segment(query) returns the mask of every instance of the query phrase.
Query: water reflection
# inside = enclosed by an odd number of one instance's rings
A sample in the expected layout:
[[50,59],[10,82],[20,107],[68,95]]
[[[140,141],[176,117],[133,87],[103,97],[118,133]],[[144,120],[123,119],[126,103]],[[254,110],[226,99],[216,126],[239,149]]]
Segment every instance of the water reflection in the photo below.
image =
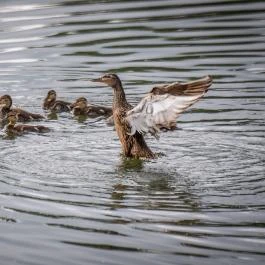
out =
[[77,123],[83,123],[88,119],[88,115],[78,115],[73,118],[79,122]]
[[112,209],[123,208],[132,202],[135,208],[142,208],[150,210],[166,209],[171,210],[173,207],[175,211],[183,210],[198,211],[200,210],[200,199],[193,192],[194,181],[189,182],[186,176],[184,177],[176,172],[169,173],[160,169],[159,171],[146,170],[145,165],[152,162],[144,161],[140,159],[135,159],[121,158],[120,164],[118,164],[116,173],[117,175],[116,180],[113,185],[111,194],[112,204]]
[[135,158],[128,158],[121,156],[121,161],[119,165],[117,167],[117,173],[119,174],[123,174],[129,171],[140,171],[138,170],[143,169],[144,164],[144,160]]
[[52,111],[47,114],[47,118],[50,120],[58,120],[58,114],[55,112]]

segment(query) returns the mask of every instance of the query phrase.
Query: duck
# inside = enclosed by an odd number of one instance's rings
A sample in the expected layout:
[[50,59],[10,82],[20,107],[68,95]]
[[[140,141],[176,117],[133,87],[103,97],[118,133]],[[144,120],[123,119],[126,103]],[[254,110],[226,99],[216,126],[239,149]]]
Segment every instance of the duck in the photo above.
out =
[[151,90],[135,107],[128,103],[126,97],[122,83],[117,74],[112,73],[108,73],[96,79],[91,79],[91,81],[103,83],[113,89],[113,104],[112,104],[114,124],[119,139],[122,147],[122,153],[125,157],[141,159],[141,158],[148,159],[158,158],[157,156],[148,146],[144,138],[145,134],[149,133],[153,136],[158,139],[162,128],[168,128],[175,127],[178,116],[188,108],[203,97],[212,83],[212,79],[209,75],[194,81],[184,82],[175,82],[167,84],[154,86]]
[[110,117],[112,114],[112,107],[110,107],[99,105],[90,104],[85,97],[78,97],[75,102],[70,105],[71,112],[72,112],[74,116],[84,115],[85,116],[92,117],[105,116]]
[[19,108],[12,108],[12,103],[13,103],[12,99],[10,95],[4,95],[0,97],[0,118],[2,125],[1,123],[2,126],[6,124],[7,120],[6,118],[9,112],[11,112],[11,111],[17,114],[17,118],[19,122],[26,122],[34,120],[40,120],[45,119],[45,117],[39,114],[36,114],[28,112]]
[[8,135],[12,135],[19,136],[25,133],[30,132],[45,133],[50,131],[51,130],[47,127],[40,125],[34,125],[20,124],[16,124],[18,120],[18,113],[14,112],[16,111],[12,111],[8,113],[7,118],[7,124],[4,129],[4,132]]
[[57,96],[57,94],[55,90],[49,90],[46,97],[45,98],[43,102],[43,109],[45,110],[49,110],[56,113],[66,112],[70,112],[71,109],[70,108],[71,103],[69,102],[62,101],[60,100],[56,100]]

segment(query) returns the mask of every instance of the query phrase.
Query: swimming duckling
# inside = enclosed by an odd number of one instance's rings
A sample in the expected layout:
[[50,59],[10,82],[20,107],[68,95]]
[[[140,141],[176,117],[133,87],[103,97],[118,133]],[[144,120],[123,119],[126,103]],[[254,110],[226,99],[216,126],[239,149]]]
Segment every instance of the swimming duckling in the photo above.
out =
[[50,110],[50,111],[59,113],[62,112],[70,112],[70,107],[71,103],[59,100],[56,100],[57,95],[55,90],[50,90],[47,95],[45,99],[44,100],[43,105],[43,109],[46,110]]
[[144,139],[144,134],[149,132],[150,133],[157,138],[161,128],[170,128],[171,126],[176,124],[176,120],[179,115],[190,106],[199,100],[205,94],[212,83],[212,78],[209,76],[193,81],[185,83],[176,82],[169,84],[157,86],[152,89],[147,96],[142,99],[138,105],[134,107],[127,102],[124,90],[120,78],[115,74],[106,74],[97,79],[91,81],[104,83],[113,88],[114,93],[113,104],[113,113],[115,128],[122,146],[124,156],[136,158],[155,158],[156,156],[147,145]]
[[112,114],[112,108],[110,107],[103,106],[91,104],[90,105],[85,97],[81,97],[77,99],[76,100],[76,101],[70,105],[72,112],[75,116],[84,115],[90,117],[107,116],[111,116]]
[[1,125],[5,125],[7,120],[6,119],[7,116],[10,111],[11,113],[11,111],[16,113],[19,122],[25,122],[35,120],[39,120],[44,119],[44,116],[37,114],[31,113],[18,108],[12,108],[12,99],[10,95],[4,95],[0,97],[0,120],[1,120],[3,124]]
[[51,130],[47,127],[40,125],[30,125],[20,124],[16,125],[16,123],[18,120],[18,114],[15,112],[12,111],[8,113],[7,117],[7,121],[8,123],[4,129],[5,133],[9,135],[22,135],[23,133],[30,132],[45,133],[50,131]]

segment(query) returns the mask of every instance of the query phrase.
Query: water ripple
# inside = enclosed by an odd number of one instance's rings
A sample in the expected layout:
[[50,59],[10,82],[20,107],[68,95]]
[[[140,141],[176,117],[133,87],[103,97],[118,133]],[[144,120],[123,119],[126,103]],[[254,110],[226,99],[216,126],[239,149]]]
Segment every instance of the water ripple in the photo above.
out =
[[120,146],[114,129],[106,125],[105,119],[91,119],[81,122],[75,119],[69,114],[60,114],[57,120],[46,120],[42,122],[53,130],[47,135],[30,134],[11,140],[0,139],[0,232],[0,259],[7,265],[16,263],[41,265],[48,264],[142,264],[146,265],[163,264],[264,264],[264,197],[265,193],[264,162],[264,99],[265,95],[264,62],[264,16],[265,6],[263,1],[224,1],[220,0],[182,1],[58,1],[38,1],[31,4],[23,4],[16,0],[9,3],[0,4],[1,21],[2,25],[0,45],[1,84],[0,95],[9,93],[13,98],[14,105],[46,115],[41,108],[42,100],[49,89],[56,89],[61,100],[71,101],[80,96],[84,96],[94,103],[111,105],[112,95],[110,88],[98,86],[85,80],[112,71],[117,72],[123,82],[130,103],[135,104],[156,84],[194,79],[209,74],[213,76],[214,83],[204,99],[200,101],[179,118],[178,130],[162,134],[159,142],[146,135],[147,142],[155,152],[163,154],[156,161],[127,160],[120,156]]

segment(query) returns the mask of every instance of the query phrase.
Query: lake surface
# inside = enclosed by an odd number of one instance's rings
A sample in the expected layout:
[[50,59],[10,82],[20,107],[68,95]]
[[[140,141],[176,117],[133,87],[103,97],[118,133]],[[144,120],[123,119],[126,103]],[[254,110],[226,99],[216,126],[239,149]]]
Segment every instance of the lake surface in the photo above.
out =
[[48,120],[41,123],[52,128],[52,132],[44,135],[29,134],[13,140],[0,140],[0,265],[24,264],[45,265],[58,265],[109,264],[113,265],[216,264],[265,264],[265,124],[265,1],[184,0],[176,1],[106,1],[13,0],[0,2],[0,95],[11,94],[15,105],[31,111],[42,113],[41,105],[44,97],[49,89],[56,89],[60,99],[71,101],[80,96],[86,96],[92,103],[112,105],[112,89],[85,80],[109,72],[117,72],[123,82],[129,103],[136,104],[155,84],[190,80],[210,74],[215,81],[206,96],[178,119],[179,130],[162,134],[159,142],[147,135],[147,142],[155,152],[163,152],[163,156],[153,161],[124,160],[120,155],[120,144],[114,130],[102,118],[90,119],[80,123],[69,114],[60,114],[57,120]]

